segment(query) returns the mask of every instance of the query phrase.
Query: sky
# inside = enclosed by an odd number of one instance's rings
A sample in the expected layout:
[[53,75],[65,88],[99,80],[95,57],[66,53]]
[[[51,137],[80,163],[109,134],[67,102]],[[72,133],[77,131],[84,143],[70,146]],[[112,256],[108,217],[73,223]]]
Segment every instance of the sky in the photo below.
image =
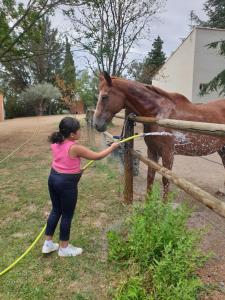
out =
[[134,51],[146,55],[149,51],[149,46],[151,50],[151,46],[155,38],[159,35],[164,42],[163,49],[167,57],[171,55],[181,43],[183,38],[185,38],[189,35],[190,31],[190,12],[192,9],[199,18],[204,20],[207,19],[204,11],[203,10],[203,5],[207,0],[167,0],[165,7],[163,12],[158,15],[157,19],[153,21],[151,31],[151,35],[149,40],[144,43],[145,47],[136,47]]
[[[164,42],[163,46],[163,50],[168,58],[172,54],[181,43],[183,39],[187,37],[190,32],[190,11],[193,10],[197,16],[201,19],[207,19],[205,14],[203,10],[203,5],[207,0],[167,0],[165,6],[160,14],[157,14],[157,17],[153,20],[149,37],[149,39],[142,40],[136,45],[131,49],[130,60],[135,59],[142,61],[143,59],[151,49],[152,44],[155,38],[159,35]],[[59,31],[64,32],[70,27],[62,15],[60,18],[56,16],[53,22],[53,25],[58,27]],[[78,52],[74,52],[74,58],[75,62],[78,62],[78,68],[80,69],[84,68],[86,62],[84,58],[86,54]]]

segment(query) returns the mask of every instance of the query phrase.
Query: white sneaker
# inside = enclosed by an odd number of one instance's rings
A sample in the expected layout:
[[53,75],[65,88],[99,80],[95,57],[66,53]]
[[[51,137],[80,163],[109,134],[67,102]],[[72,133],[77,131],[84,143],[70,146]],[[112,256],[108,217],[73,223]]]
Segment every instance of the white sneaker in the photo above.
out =
[[45,241],[43,246],[42,248],[42,252],[43,254],[47,254],[58,250],[59,249],[59,245],[58,243],[48,242],[50,241]]
[[58,255],[62,257],[71,256],[76,256],[82,254],[83,250],[82,248],[75,247],[69,244],[66,248],[64,248],[60,247],[58,251]]

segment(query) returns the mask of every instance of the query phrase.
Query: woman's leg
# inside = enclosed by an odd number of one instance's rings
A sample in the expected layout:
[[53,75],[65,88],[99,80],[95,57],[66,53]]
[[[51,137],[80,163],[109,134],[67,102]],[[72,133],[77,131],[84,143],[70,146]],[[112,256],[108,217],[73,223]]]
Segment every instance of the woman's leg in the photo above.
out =
[[48,218],[47,223],[46,231],[45,232],[46,236],[46,240],[52,240],[52,236],[53,236],[60,217],[62,212],[61,203],[61,201],[59,193],[55,187],[57,183],[56,182],[57,178],[54,175],[50,174],[48,182],[49,192],[52,204],[52,209]]
[[62,214],[60,228],[60,246],[63,248],[67,247],[69,241],[71,224],[75,209],[77,201],[78,194],[78,190],[77,185],[79,181],[80,177],[80,175],[76,175],[73,179],[69,179],[65,185],[63,190],[61,194],[61,202]]
[[63,248],[67,247],[68,245],[70,234],[71,224],[75,209],[77,200],[77,186],[76,186],[71,189],[68,189],[64,191],[63,196],[63,200],[61,201],[62,207],[62,214],[60,228],[60,246]]

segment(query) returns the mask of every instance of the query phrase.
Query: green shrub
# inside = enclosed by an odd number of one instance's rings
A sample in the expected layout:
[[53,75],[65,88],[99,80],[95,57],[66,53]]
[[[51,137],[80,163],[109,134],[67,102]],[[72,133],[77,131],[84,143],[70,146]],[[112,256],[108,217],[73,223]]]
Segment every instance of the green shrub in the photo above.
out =
[[[201,287],[201,281],[194,276],[196,269],[204,260],[198,248],[201,236],[199,229],[195,231],[189,229],[186,225],[191,212],[184,204],[174,209],[171,203],[163,203],[160,196],[159,188],[155,186],[151,194],[148,195],[143,206],[140,204],[135,207],[132,215],[121,232],[112,232],[108,233],[109,250],[109,260],[117,262],[121,267],[127,266],[131,271],[134,264],[139,266],[138,271],[132,272],[128,271],[127,282],[123,284],[123,288],[118,288],[117,294],[115,299],[139,299],[139,293],[145,291],[145,295],[143,299],[166,299],[181,300],[195,299],[199,288]],[[132,295],[136,292],[136,296],[127,296],[124,290],[131,292],[132,290]],[[143,281],[141,277],[148,272],[148,279]]]
[[132,277],[128,279],[128,281],[123,284],[118,290],[117,294],[114,299],[117,300],[128,300],[126,299],[133,300],[148,300],[146,291],[143,287],[143,283],[141,278],[139,277]]

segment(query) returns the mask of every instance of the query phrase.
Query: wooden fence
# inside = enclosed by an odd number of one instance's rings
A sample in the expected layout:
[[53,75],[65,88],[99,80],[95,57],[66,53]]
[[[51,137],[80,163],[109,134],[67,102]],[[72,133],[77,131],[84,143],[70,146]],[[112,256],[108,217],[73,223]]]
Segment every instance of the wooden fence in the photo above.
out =
[[[127,205],[133,202],[133,157],[137,157],[145,164],[156,170],[159,173],[171,181],[176,185],[194,198],[202,203],[220,215],[225,217],[225,203],[195,185],[184,179],[176,175],[171,171],[165,168],[159,164],[143,156],[137,152],[133,148],[133,140],[125,144],[124,163],[124,201]],[[225,124],[204,123],[200,122],[195,122],[179,120],[165,119],[161,120],[154,118],[129,116],[126,110],[125,116],[128,120],[125,125],[125,138],[134,134],[134,122],[149,123],[153,123],[157,124],[162,127],[171,128],[179,130],[198,133],[208,135],[220,136],[225,138]],[[120,116],[118,117],[123,119],[125,118]]]

